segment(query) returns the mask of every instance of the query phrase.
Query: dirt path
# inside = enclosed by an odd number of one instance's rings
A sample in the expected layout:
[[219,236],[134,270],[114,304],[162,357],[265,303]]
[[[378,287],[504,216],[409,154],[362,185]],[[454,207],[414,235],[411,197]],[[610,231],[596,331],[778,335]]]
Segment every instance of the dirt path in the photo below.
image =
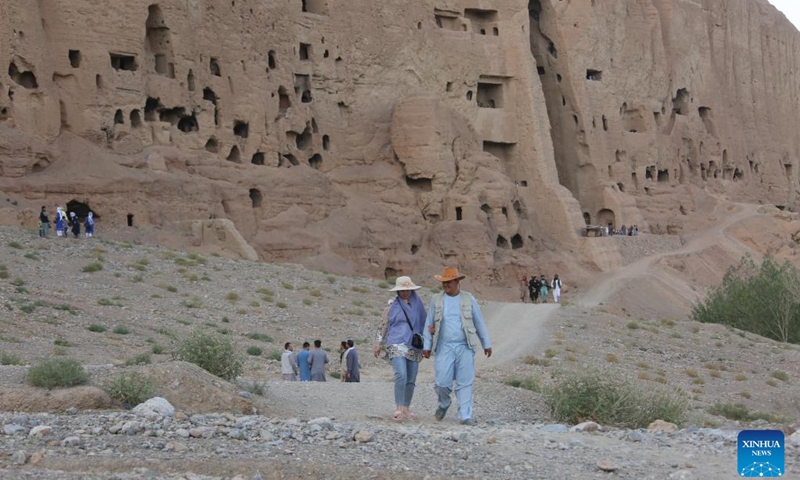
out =
[[726,232],[727,228],[746,218],[757,214],[760,205],[740,205],[734,214],[728,211],[717,211],[717,217],[723,219],[716,224],[697,234],[686,236],[684,246],[677,250],[658,254],[642,258],[611,273],[603,275],[602,279],[585,293],[575,300],[577,304],[588,307],[596,306],[607,301],[618,291],[634,279],[651,276],[673,289],[681,291],[686,289],[686,285],[679,285],[670,276],[654,267],[657,261],[666,257],[691,254],[699,252],[714,245],[724,243],[742,245],[738,240],[730,238]]

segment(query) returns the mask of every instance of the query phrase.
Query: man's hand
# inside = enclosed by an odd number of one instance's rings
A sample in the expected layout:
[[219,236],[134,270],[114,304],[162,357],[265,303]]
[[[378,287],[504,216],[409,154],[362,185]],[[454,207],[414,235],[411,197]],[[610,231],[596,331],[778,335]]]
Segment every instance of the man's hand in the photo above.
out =
[[425,359],[430,358],[431,351],[429,350],[423,350],[422,354]]
[[428,327],[428,328],[431,335],[435,334],[435,330],[436,330],[435,324],[433,324]]
[[487,348],[489,349],[484,349],[484,352],[487,358],[491,357],[492,355],[492,348]]
[[381,351],[381,347],[379,346],[375,346],[377,347],[374,347],[373,353],[376,358],[379,357]]

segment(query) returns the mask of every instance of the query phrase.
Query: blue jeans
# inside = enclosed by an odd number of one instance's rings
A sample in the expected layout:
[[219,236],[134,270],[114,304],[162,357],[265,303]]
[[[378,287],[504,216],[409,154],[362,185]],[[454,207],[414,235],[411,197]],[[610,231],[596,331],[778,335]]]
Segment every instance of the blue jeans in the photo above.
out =
[[395,405],[400,406],[409,407],[413,396],[419,365],[418,361],[410,360],[404,357],[395,357],[390,360],[395,374],[394,396],[395,394]]

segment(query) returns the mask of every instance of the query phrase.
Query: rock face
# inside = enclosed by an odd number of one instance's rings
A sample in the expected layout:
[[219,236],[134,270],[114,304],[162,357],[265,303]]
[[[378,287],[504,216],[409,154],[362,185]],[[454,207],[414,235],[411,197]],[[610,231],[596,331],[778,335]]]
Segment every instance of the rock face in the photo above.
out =
[[[0,0],[0,191],[29,207],[64,205],[79,212],[91,208],[99,224],[190,225],[196,240],[226,243],[242,255],[272,261],[297,260],[334,271],[393,276],[456,264],[489,282],[506,279],[556,245],[565,253],[579,250],[588,262],[606,269],[609,257],[578,237],[583,223],[639,224],[641,232],[679,232],[696,208],[697,192],[794,206],[797,187],[797,31],[764,0],[659,0],[583,2],[500,0],[479,3],[304,0],[255,2],[243,0],[129,1],[50,0],[33,6]],[[36,219],[28,210],[17,214],[21,222]],[[204,225],[210,218],[233,222]]]

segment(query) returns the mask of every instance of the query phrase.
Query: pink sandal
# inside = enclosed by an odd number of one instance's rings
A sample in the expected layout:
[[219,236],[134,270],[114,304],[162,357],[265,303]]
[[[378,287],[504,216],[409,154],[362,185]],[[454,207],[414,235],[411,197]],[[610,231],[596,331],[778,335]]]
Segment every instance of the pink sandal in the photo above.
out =
[[405,412],[404,413],[405,418],[409,419],[410,420],[416,420],[417,416],[413,413],[409,411]]
[[403,418],[403,412],[399,410],[396,410],[392,416],[392,419],[396,421],[401,421]]

